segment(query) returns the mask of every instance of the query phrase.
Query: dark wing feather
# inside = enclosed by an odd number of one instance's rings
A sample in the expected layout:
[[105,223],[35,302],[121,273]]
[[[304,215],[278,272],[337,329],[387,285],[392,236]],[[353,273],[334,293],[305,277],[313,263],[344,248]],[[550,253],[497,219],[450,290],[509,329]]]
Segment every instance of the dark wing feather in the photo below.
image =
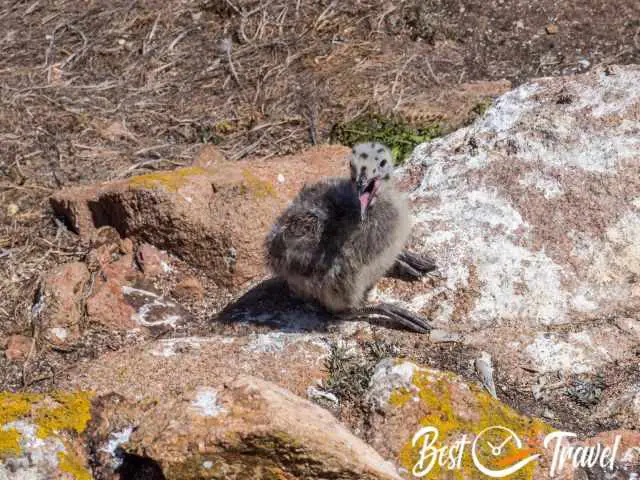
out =
[[268,263],[276,274],[285,277],[291,274],[320,277],[330,270],[340,253],[345,241],[358,226],[360,215],[359,201],[352,190],[348,181],[332,179],[309,186],[305,186],[289,207],[276,221],[266,241]]
[[302,275],[309,275],[317,262],[320,251],[320,242],[323,234],[325,218],[322,211],[315,209],[305,209],[295,205],[284,212],[274,225],[266,241],[268,263],[277,274],[284,275],[291,273]]

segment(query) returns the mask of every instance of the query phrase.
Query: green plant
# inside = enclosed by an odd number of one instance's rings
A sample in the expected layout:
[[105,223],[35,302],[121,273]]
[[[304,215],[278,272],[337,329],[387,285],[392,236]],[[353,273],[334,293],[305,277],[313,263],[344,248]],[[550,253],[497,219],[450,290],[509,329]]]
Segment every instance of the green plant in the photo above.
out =
[[395,165],[402,164],[413,151],[418,144],[429,141],[441,135],[442,131],[440,125],[435,123],[418,127],[414,127],[399,119],[389,118],[373,114],[368,114],[350,121],[338,123],[333,126],[330,133],[330,139],[332,143],[339,143],[351,147],[356,143],[368,141],[376,141],[386,145],[391,149]]
[[328,373],[328,377],[325,384],[326,390],[333,392],[339,399],[355,402],[361,399],[369,388],[369,384],[376,366],[382,359],[398,355],[398,346],[380,340],[366,341],[362,350],[350,349],[341,344],[335,343],[330,344],[330,353],[324,365]]

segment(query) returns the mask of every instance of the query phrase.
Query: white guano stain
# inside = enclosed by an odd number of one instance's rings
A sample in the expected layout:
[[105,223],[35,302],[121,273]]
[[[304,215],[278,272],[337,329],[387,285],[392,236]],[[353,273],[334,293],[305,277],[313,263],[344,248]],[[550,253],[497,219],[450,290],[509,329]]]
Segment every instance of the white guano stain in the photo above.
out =
[[216,389],[209,387],[201,387],[197,389],[195,399],[190,404],[190,410],[200,416],[209,417],[215,417],[225,412],[226,411],[224,407],[218,403],[218,393]]

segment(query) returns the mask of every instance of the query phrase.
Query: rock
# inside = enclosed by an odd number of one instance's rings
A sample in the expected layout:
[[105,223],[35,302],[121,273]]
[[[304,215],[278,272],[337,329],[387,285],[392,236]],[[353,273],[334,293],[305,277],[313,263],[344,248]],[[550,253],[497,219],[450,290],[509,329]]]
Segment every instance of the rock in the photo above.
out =
[[113,142],[125,140],[138,141],[136,136],[127,129],[124,119],[123,121],[103,122],[94,122],[98,134],[105,139]]
[[[191,320],[191,315],[183,307],[163,296],[149,285],[149,280],[134,268],[133,255],[130,242],[106,243],[89,253],[89,261],[99,266],[99,272],[86,303],[88,321],[100,324],[112,331],[136,330],[143,326],[145,331],[155,335],[177,327]],[[138,252],[139,263],[145,266],[147,277],[153,277],[169,268],[166,252],[162,252],[147,244],[141,246]]]
[[126,300],[122,291],[123,285],[115,279],[102,281],[97,285],[93,294],[87,300],[87,314],[89,321],[100,324],[112,331],[127,330],[134,329],[137,325],[134,319],[135,310]]
[[[62,190],[51,197],[51,204],[57,216],[64,217],[73,230],[84,237],[89,237],[98,226],[111,225],[123,237],[154,245],[202,269],[223,285],[238,287],[264,274],[263,257],[263,239],[275,218],[306,181],[316,180],[323,176],[345,173],[347,148],[334,146],[327,146],[312,149],[299,155],[272,160],[244,162],[222,162],[213,170],[197,167],[191,167],[165,172],[158,172],[113,182]],[[281,184],[276,181],[280,173],[289,180]]]
[[200,386],[171,401],[163,401],[146,413],[124,447],[127,452],[155,460],[161,467],[166,478],[180,480],[203,478],[235,479],[266,478],[316,479],[325,478],[358,479],[399,479],[392,465],[384,461],[374,450],[352,434],[327,411],[273,384],[251,376],[240,376],[223,382]]
[[33,343],[33,338],[20,335],[11,335],[7,340],[5,351],[5,356],[8,361],[23,361],[27,359]]
[[548,35],[554,35],[558,33],[559,32],[559,28],[557,24],[550,23],[545,26],[545,30]]
[[99,323],[111,330],[127,330],[135,328],[137,324],[134,319],[135,309],[127,302],[122,289],[141,277],[133,266],[133,254],[129,253],[113,258],[114,254],[119,248],[119,244],[112,243],[103,245],[91,253],[96,257],[100,268],[100,274],[96,279],[91,293],[86,302],[87,316],[90,322]]
[[161,470],[158,476],[131,475],[127,476],[128,471],[124,473],[126,456],[121,447],[129,440],[134,429],[138,424],[143,414],[158,403],[152,400],[136,400],[128,399],[115,393],[95,397],[92,406],[92,417],[87,427],[87,433],[88,445],[94,457],[93,471],[95,479],[128,478],[162,479]]
[[204,298],[204,289],[200,281],[194,277],[186,277],[173,288],[171,292],[174,297],[179,300],[194,300],[199,301]]
[[[463,335],[467,344],[488,352],[507,376],[522,377],[521,364],[540,372],[593,373],[632,360],[637,338],[633,325],[622,331],[605,319],[637,317],[640,313],[638,280],[640,273],[640,109],[640,66],[627,66],[569,77],[536,79],[500,97],[482,117],[466,128],[417,147],[412,157],[401,170],[401,185],[410,192],[415,224],[409,247],[436,259],[442,279],[409,286],[390,283],[381,291],[388,300],[403,302],[433,319],[434,328],[451,329]],[[558,325],[573,326],[558,332]]]
[[[374,373],[367,398],[378,413],[369,419],[370,424],[366,433],[369,442],[384,458],[393,458],[399,465],[403,478],[416,478],[427,474],[427,478],[444,478],[454,474],[462,478],[479,478],[480,472],[472,460],[471,445],[475,438],[490,440],[496,445],[501,444],[509,433],[505,428],[517,435],[529,455],[547,453],[541,447],[544,436],[554,430],[541,421],[524,416],[492,397],[479,385],[466,383],[459,376],[422,367],[410,362],[389,359],[381,362]],[[438,447],[446,446],[459,447],[453,451],[453,457],[460,460],[449,463],[449,456],[442,465],[428,457],[420,464],[420,452],[425,441],[428,446],[433,440]],[[485,467],[497,470],[510,466],[523,457],[513,457],[509,463],[507,457],[523,452],[513,443],[506,445],[503,455],[497,457],[481,455]],[[544,461],[530,463],[523,467],[518,478],[549,478],[543,475],[545,466]],[[466,443],[462,449],[460,441],[465,439]]]
[[599,424],[608,425],[615,425],[619,428],[628,429],[633,429],[640,425],[640,385],[636,384],[625,389],[618,395],[612,397],[599,405],[593,415],[593,420]]
[[42,330],[44,339],[55,345],[68,345],[76,341],[80,336],[80,324],[85,285],[90,277],[89,272],[85,264],[80,262],[74,262],[61,265],[45,276],[40,286],[38,298],[32,308],[33,315],[37,318]]
[[88,460],[88,453],[82,437],[90,417],[90,394],[82,392],[60,392],[49,395],[39,394],[14,394],[2,391],[0,398],[0,479],[48,480],[53,479],[65,479],[88,480],[92,478]]
[[172,270],[169,257],[167,253],[158,249],[151,245],[144,243],[138,249],[136,259],[142,270],[147,278],[152,278],[164,274],[170,273]]
[[200,150],[197,157],[193,160],[192,166],[197,167],[208,169],[213,169],[217,167],[220,163],[226,161],[224,154],[215,146],[210,144],[205,144]]
[[154,290],[138,288],[134,285],[133,287],[124,286],[120,287],[126,303],[134,308],[135,314],[130,318],[138,325],[144,327],[149,330],[152,334],[157,335],[169,330],[174,330],[179,326],[188,323],[192,318],[191,314],[180,305],[172,301]]
[[16,216],[19,211],[19,206],[13,203],[9,203],[11,204],[7,205],[6,210],[8,216],[11,217]]
[[[578,439],[565,443],[576,449],[581,448],[587,452],[586,457],[592,452],[590,457],[594,457],[605,448],[616,449],[616,454],[614,462],[610,462],[610,456],[605,458],[604,469],[601,465],[602,453],[600,453],[595,464],[587,467],[575,466],[571,460],[567,459],[559,475],[553,476],[561,480],[568,480],[598,478],[605,478],[609,480],[624,480],[637,478],[637,474],[640,469],[640,452],[637,447],[640,443],[640,431],[619,429],[615,430],[602,432],[583,440]],[[613,470],[609,467],[613,464]]]
[[269,333],[258,333],[242,336],[213,335],[208,337],[188,337],[157,340],[145,345],[107,354],[89,363],[80,364],[71,372],[60,375],[59,386],[66,390],[89,390],[101,395],[116,392],[130,399],[143,398],[163,398],[166,392],[180,392],[195,388],[212,378],[235,376],[240,373],[253,375],[277,384],[302,397],[307,397],[308,388],[327,378],[324,362],[329,353],[329,347],[324,334],[285,333],[276,331]]
[[92,232],[90,238],[90,245],[94,250],[105,245],[114,246],[114,247],[120,243],[121,239],[119,234],[116,229],[112,227],[107,225],[99,228]]

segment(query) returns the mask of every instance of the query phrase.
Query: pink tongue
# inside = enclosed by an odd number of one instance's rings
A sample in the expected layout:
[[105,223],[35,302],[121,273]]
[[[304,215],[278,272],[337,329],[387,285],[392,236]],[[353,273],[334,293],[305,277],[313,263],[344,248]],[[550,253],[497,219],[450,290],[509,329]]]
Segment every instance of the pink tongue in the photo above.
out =
[[369,192],[364,192],[366,193],[362,193],[359,198],[360,200],[362,210],[363,209],[368,206],[370,194]]

